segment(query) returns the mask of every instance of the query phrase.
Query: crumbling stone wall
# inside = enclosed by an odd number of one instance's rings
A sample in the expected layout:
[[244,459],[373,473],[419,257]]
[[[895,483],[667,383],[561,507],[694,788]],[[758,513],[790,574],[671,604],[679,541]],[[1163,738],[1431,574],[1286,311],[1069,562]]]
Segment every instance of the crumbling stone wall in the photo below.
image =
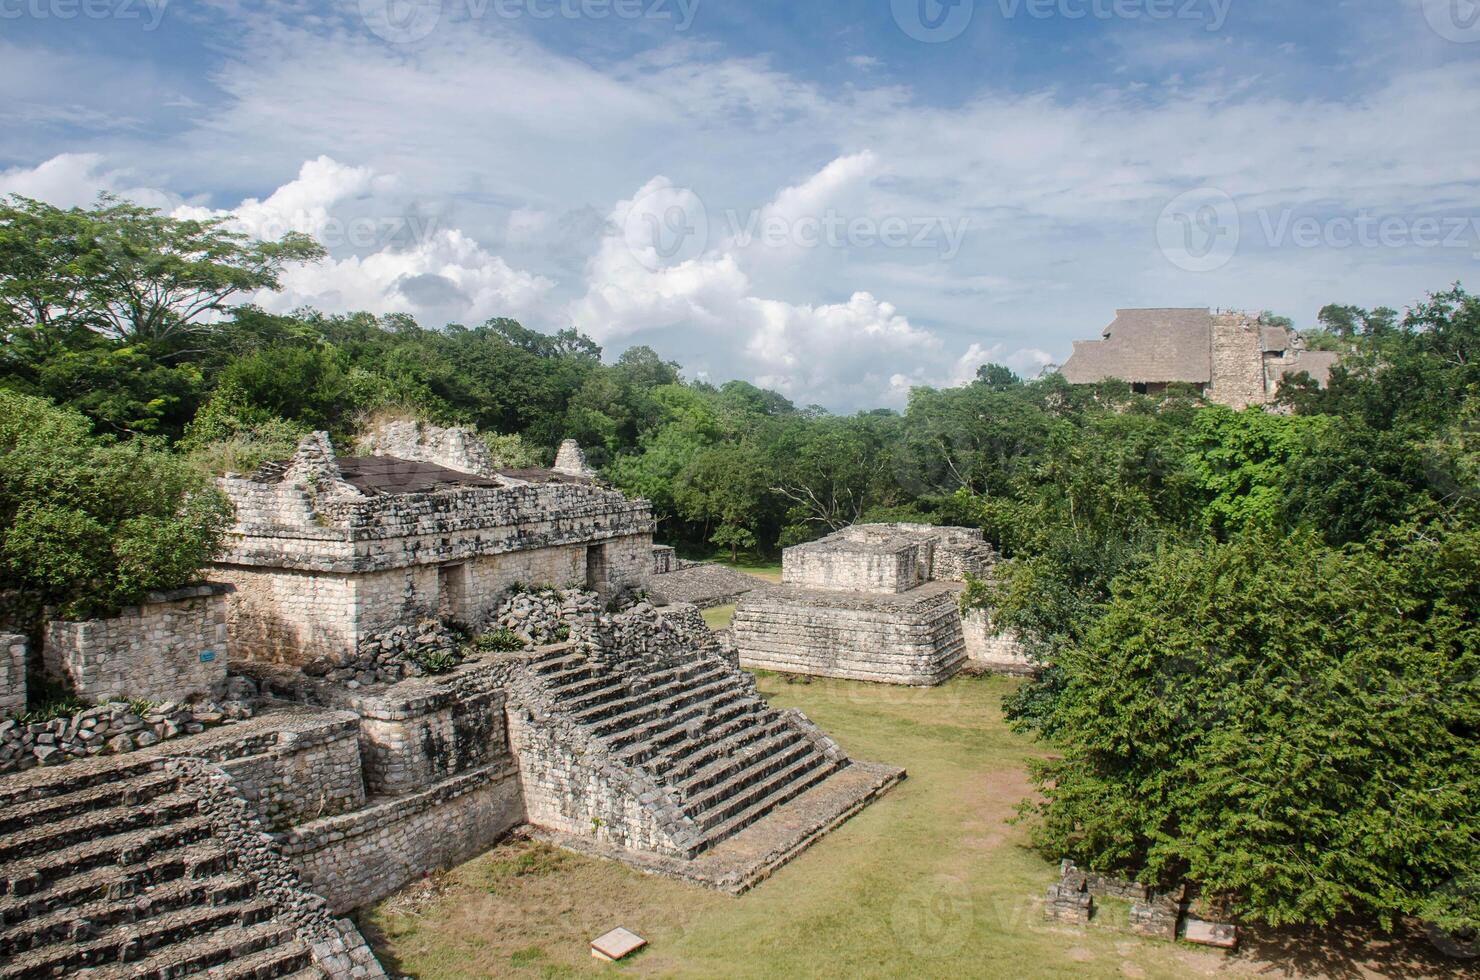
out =
[[228,660],[226,595],[230,587],[214,584],[150,595],[142,605],[125,609],[115,618],[75,622],[55,620],[47,623],[42,658],[48,675],[69,685],[81,698],[98,702],[145,697],[155,700],[181,701],[210,696],[225,684]]
[[445,780],[414,794],[381,801],[356,811],[296,826],[279,837],[279,847],[300,872],[307,887],[325,898],[335,912],[346,912],[377,902],[434,870],[456,866],[489,851],[508,832],[524,822],[524,809],[517,772],[512,765],[495,765]]
[[1218,314],[1213,317],[1211,352],[1211,383],[1208,399],[1236,409],[1265,404],[1269,401],[1261,339],[1261,327],[1257,319],[1243,313]]
[[496,462],[476,432],[465,428],[445,428],[413,420],[394,420],[381,423],[361,435],[356,444],[356,451],[362,456],[386,456],[409,461],[430,463],[465,473],[491,477],[497,470]]
[[352,702],[361,719],[360,728],[365,783],[373,794],[381,796],[406,795],[458,774],[510,759],[504,720],[504,695],[498,690],[467,690],[429,682],[404,684],[381,696],[356,697]]
[[0,718],[25,711],[27,706],[27,640],[23,635],[0,633]]
[[966,610],[962,615],[966,658],[973,668],[992,673],[1028,675],[1037,668],[1030,659],[1017,636],[1010,632],[1000,631],[993,623],[987,610],[977,608]]

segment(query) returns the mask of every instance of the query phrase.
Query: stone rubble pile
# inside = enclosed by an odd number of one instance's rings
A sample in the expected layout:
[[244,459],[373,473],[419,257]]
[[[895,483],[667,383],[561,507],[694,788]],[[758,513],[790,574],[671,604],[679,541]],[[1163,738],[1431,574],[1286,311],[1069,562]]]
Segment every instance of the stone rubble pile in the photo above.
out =
[[464,639],[461,634],[434,620],[426,620],[414,625],[403,624],[359,640],[355,656],[322,657],[310,662],[302,669],[306,675],[343,684],[353,689],[380,684],[394,684],[406,678],[423,676],[426,672],[420,665],[426,658],[437,656],[457,656]]
[[[149,707],[140,714],[129,703],[111,702],[87,709],[71,717],[27,723],[11,719],[0,721],[0,773],[16,772],[43,766],[53,766],[94,756],[126,754],[174,738],[203,732],[206,728],[248,719],[254,714],[248,699],[234,699],[186,704],[170,702]],[[241,678],[233,678],[230,693],[255,697],[255,688],[248,693]]]
[[529,647],[545,646],[569,641],[584,642],[589,640],[601,615],[600,599],[597,594],[580,590],[550,590],[535,592],[517,592],[496,609],[485,626],[484,633],[502,629],[510,630]]

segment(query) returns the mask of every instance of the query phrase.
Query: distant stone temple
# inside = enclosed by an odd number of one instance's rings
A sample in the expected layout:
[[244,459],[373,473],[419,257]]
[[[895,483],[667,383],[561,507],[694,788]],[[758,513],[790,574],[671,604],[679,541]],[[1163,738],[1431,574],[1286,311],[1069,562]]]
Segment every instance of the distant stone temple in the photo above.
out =
[[1306,350],[1300,334],[1282,326],[1265,323],[1255,314],[1214,312],[1206,308],[1122,309],[1097,341],[1075,341],[1073,353],[1060,372],[1072,384],[1091,384],[1112,378],[1127,382],[1138,392],[1157,395],[1173,384],[1190,384],[1211,401],[1237,409],[1273,403],[1283,378],[1304,372],[1324,387],[1339,356],[1335,353]]
[[944,682],[969,664],[990,672],[1025,673],[1032,669],[1014,637],[997,633],[983,610],[960,611],[960,598],[967,575],[986,578],[997,559],[981,530],[911,524],[854,525],[823,539],[783,551],[783,587],[747,593],[738,604],[733,623],[734,638],[742,666],[784,672],[915,686],[934,686]]

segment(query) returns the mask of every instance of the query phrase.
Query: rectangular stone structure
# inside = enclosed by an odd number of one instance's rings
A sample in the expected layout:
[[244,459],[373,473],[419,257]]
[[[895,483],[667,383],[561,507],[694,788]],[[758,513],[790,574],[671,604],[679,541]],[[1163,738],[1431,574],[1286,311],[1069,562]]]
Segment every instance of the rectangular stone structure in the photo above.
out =
[[96,702],[145,698],[154,701],[185,701],[213,695],[226,681],[228,658],[226,599],[231,586],[215,583],[148,595],[140,605],[122,610],[117,617],[83,621],[52,620],[46,626],[42,660],[48,676],[69,686],[79,697]]
[[742,667],[913,686],[936,686],[957,673],[965,659],[965,645],[958,605],[960,588],[952,583],[931,583],[899,595],[830,592],[789,587],[755,592],[741,598],[732,627]]

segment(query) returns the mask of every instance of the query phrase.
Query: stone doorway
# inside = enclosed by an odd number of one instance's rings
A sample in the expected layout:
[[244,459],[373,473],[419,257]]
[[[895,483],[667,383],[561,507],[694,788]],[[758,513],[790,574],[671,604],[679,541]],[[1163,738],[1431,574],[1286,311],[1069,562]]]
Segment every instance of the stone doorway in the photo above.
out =
[[469,565],[465,563],[443,566],[438,568],[438,600],[437,615],[445,623],[466,623],[468,619]]
[[607,590],[608,578],[606,544],[589,545],[586,556],[586,586],[588,590],[604,594]]

